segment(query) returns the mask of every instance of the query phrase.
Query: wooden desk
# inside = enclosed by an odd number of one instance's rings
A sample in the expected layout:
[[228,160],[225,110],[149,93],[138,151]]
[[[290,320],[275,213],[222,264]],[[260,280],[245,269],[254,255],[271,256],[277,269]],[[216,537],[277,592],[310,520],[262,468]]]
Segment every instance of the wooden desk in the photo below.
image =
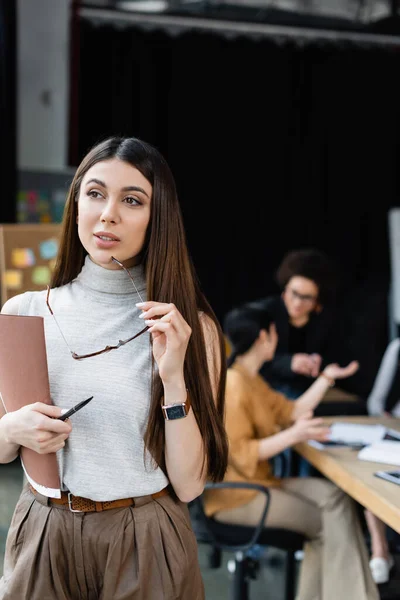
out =
[[329,388],[322,399],[322,402],[357,402],[360,398],[356,395],[350,393],[338,387]]
[[[330,480],[361,504],[372,512],[393,529],[400,534],[400,486],[380,479],[372,474],[378,470],[396,469],[396,466],[372,462],[362,461],[357,458],[358,451],[347,448],[328,448],[320,451],[305,442],[296,445],[294,449],[305,458]],[[400,431],[400,419],[354,416],[356,417],[332,417],[323,419],[328,423],[337,422],[371,424],[379,423]]]

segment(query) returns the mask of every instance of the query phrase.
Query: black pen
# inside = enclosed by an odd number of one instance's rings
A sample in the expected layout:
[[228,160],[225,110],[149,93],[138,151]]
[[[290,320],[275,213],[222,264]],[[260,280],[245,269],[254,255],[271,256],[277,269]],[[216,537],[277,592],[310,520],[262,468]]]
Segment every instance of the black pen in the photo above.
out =
[[64,421],[72,415],[78,411],[91,401],[93,399],[93,395],[92,397],[80,402],[65,413],[56,419]]

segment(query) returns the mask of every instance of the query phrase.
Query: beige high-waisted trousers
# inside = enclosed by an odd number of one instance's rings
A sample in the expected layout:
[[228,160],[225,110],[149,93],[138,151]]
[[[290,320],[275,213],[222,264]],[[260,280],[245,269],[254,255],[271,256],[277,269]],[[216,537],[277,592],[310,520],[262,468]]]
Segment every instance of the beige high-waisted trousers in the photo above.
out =
[[204,600],[204,589],[198,561],[197,543],[191,527],[187,506],[169,496],[153,499],[150,495],[135,499],[135,506],[90,513],[73,513],[66,509],[48,506],[48,499],[39,495],[35,496],[25,487],[17,505],[8,535],[4,568],[4,576],[0,581],[0,600]]
[[[289,529],[305,534],[309,539],[304,548],[305,553],[301,568],[297,596],[297,600],[379,600],[379,594],[370,572],[367,550],[355,505],[351,498],[330,482],[320,478],[284,478],[280,488],[270,488],[271,500],[266,522],[267,525]],[[236,509],[221,511],[214,515],[217,520],[230,523],[254,525],[258,523],[265,505],[265,494],[258,494],[251,502]]]

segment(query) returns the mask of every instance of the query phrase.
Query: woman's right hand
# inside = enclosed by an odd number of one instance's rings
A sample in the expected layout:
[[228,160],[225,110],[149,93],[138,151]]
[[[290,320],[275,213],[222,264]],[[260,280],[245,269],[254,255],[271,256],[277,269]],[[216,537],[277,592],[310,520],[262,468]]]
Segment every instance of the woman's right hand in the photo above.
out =
[[29,448],[40,454],[46,454],[55,452],[65,446],[65,441],[70,435],[72,428],[68,421],[62,421],[57,419],[62,413],[62,408],[38,402],[24,406],[19,410],[7,413],[2,419],[5,429],[6,440],[13,444]]
[[359,369],[359,365],[358,361],[354,361],[350,362],[346,367],[340,367],[338,364],[334,363],[327,365],[323,371],[324,374],[334,380],[339,379],[343,379],[351,376]]
[[310,411],[297,420],[292,427],[295,438],[295,443],[311,440],[315,440],[321,442],[329,440],[330,428],[324,424],[323,418],[312,418],[312,411]]

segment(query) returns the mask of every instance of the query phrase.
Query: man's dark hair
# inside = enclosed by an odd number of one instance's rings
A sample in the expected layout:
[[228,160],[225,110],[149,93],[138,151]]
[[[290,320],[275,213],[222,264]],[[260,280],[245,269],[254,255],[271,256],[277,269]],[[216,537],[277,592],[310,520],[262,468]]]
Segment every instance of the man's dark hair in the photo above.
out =
[[318,300],[322,305],[332,300],[338,288],[338,270],[336,265],[332,259],[323,252],[312,248],[291,251],[285,255],[276,273],[276,279],[282,291],[293,276],[301,276],[311,280],[317,285],[319,291]]

